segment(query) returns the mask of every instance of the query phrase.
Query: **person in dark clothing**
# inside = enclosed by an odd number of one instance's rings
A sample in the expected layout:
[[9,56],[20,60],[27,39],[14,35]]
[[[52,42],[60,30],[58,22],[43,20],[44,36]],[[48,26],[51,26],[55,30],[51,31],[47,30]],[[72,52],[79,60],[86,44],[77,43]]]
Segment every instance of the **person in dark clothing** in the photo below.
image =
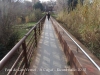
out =
[[50,18],[50,14],[48,12],[47,15],[48,21]]

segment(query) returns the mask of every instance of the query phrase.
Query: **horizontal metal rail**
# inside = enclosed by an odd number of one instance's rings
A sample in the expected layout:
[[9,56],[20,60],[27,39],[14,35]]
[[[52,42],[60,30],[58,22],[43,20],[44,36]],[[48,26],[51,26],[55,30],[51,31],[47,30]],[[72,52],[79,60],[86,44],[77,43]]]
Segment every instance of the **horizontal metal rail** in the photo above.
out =
[[[32,38],[34,42],[35,41],[35,43],[37,43],[37,41],[36,40],[38,40],[37,37],[39,37],[40,36],[40,32],[41,32],[43,26],[43,24],[40,24],[44,22],[46,15],[39,20],[38,23],[35,24],[36,25],[29,30],[29,32],[27,34],[25,34],[25,36],[5,55],[5,57],[0,61],[0,70],[2,70],[4,67],[9,61],[13,56],[19,50],[19,48],[22,48],[22,49],[20,49],[21,50],[21,52],[17,58],[16,61],[14,61],[13,65],[11,65],[11,69],[14,69],[16,65],[18,65],[19,59],[21,61],[20,59],[24,59],[24,62],[22,63],[22,65],[25,64],[25,68],[29,68],[27,67],[28,66],[28,64],[31,64],[28,62],[28,59],[30,59],[32,55],[32,53],[31,54],[28,52],[33,51],[29,49],[29,50],[27,51],[28,45],[26,45],[26,42],[25,43],[26,39],[28,39],[28,38],[31,34],[32,33],[32,37],[34,35],[34,37]],[[31,45],[33,45],[33,43],[30,42],[30,41],[28,41],[28,44],[31,43]],[[8,72],[8,74],[7,75],[11,75],[12,72]],[[28,58],[28,55],[27,54],[29,54],[30,55],[30,58]],[[38,31],[39,33],[36,32]],[[34,32],[34,34],[32,32]],[[36,44],[34,44],[36,46]],[[36,37],[34,38],[34,37]],[[29,46],[29,47],[31,47]],[[22,52],[24,52],[22,53]],[[40,29],[41,29],[41,30]],[[31,38],[30,38],[31,39]],[[22,57],[21,57],[22,56]]]
[[[72,38],[68,32],[66,32],[66,31],[63,27],[58,24],[59,26],[68,36],[77,46],[85,55],[86,56],[87,56],[90,61],[94,64],[99,71],[100,71],[100,67],[95,63],[97,62],[94,62],[94,61],[84,50],[76,41]],[[53,20],[54,20],[54,19],[53,18]]]

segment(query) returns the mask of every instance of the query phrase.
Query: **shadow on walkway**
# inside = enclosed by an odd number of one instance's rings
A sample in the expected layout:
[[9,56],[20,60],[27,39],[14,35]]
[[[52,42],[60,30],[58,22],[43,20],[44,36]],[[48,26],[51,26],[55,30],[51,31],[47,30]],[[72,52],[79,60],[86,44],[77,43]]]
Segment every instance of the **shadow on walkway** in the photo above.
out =
[[72,72],[64,71],[60,71],[67,68],[68,68],[67,61],[67,60],[62,49],[58,39],[55,32],[53,28],[53,26],[50,20],[48,22],[47,17],[44,24],[44,28],[38,45],[36,57],[35,58],[33,63],[32,61],[31,69],[34,71],[30,71],[28,75],[71,75],[70,73]]

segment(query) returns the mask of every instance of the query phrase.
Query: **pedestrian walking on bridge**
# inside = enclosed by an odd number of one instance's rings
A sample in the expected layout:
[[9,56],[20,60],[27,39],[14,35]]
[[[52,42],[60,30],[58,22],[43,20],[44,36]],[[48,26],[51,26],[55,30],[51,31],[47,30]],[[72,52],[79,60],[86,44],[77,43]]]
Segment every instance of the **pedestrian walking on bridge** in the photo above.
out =
[[49,22],[50,17],[50,13],[48,11],[47,16]]

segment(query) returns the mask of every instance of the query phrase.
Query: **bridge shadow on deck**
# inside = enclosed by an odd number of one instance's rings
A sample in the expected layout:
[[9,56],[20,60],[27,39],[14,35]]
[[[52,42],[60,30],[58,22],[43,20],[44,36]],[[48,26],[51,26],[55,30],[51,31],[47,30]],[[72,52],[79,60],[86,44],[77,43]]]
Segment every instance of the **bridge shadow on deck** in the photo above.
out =
[[55,31],[54,31],[52,23],[46,19],[44,25],[43,32],[42,32],[40,40],[38,45],[37,52],[36,56],[33,62],[32,63],[31,67],[30,68],[35,71],[31,71],[27,74],[30,75],[69,75],[71,74],[67,71],[59,71],[67,68],[68,68],[67,61],[63,51],[56,35]]

